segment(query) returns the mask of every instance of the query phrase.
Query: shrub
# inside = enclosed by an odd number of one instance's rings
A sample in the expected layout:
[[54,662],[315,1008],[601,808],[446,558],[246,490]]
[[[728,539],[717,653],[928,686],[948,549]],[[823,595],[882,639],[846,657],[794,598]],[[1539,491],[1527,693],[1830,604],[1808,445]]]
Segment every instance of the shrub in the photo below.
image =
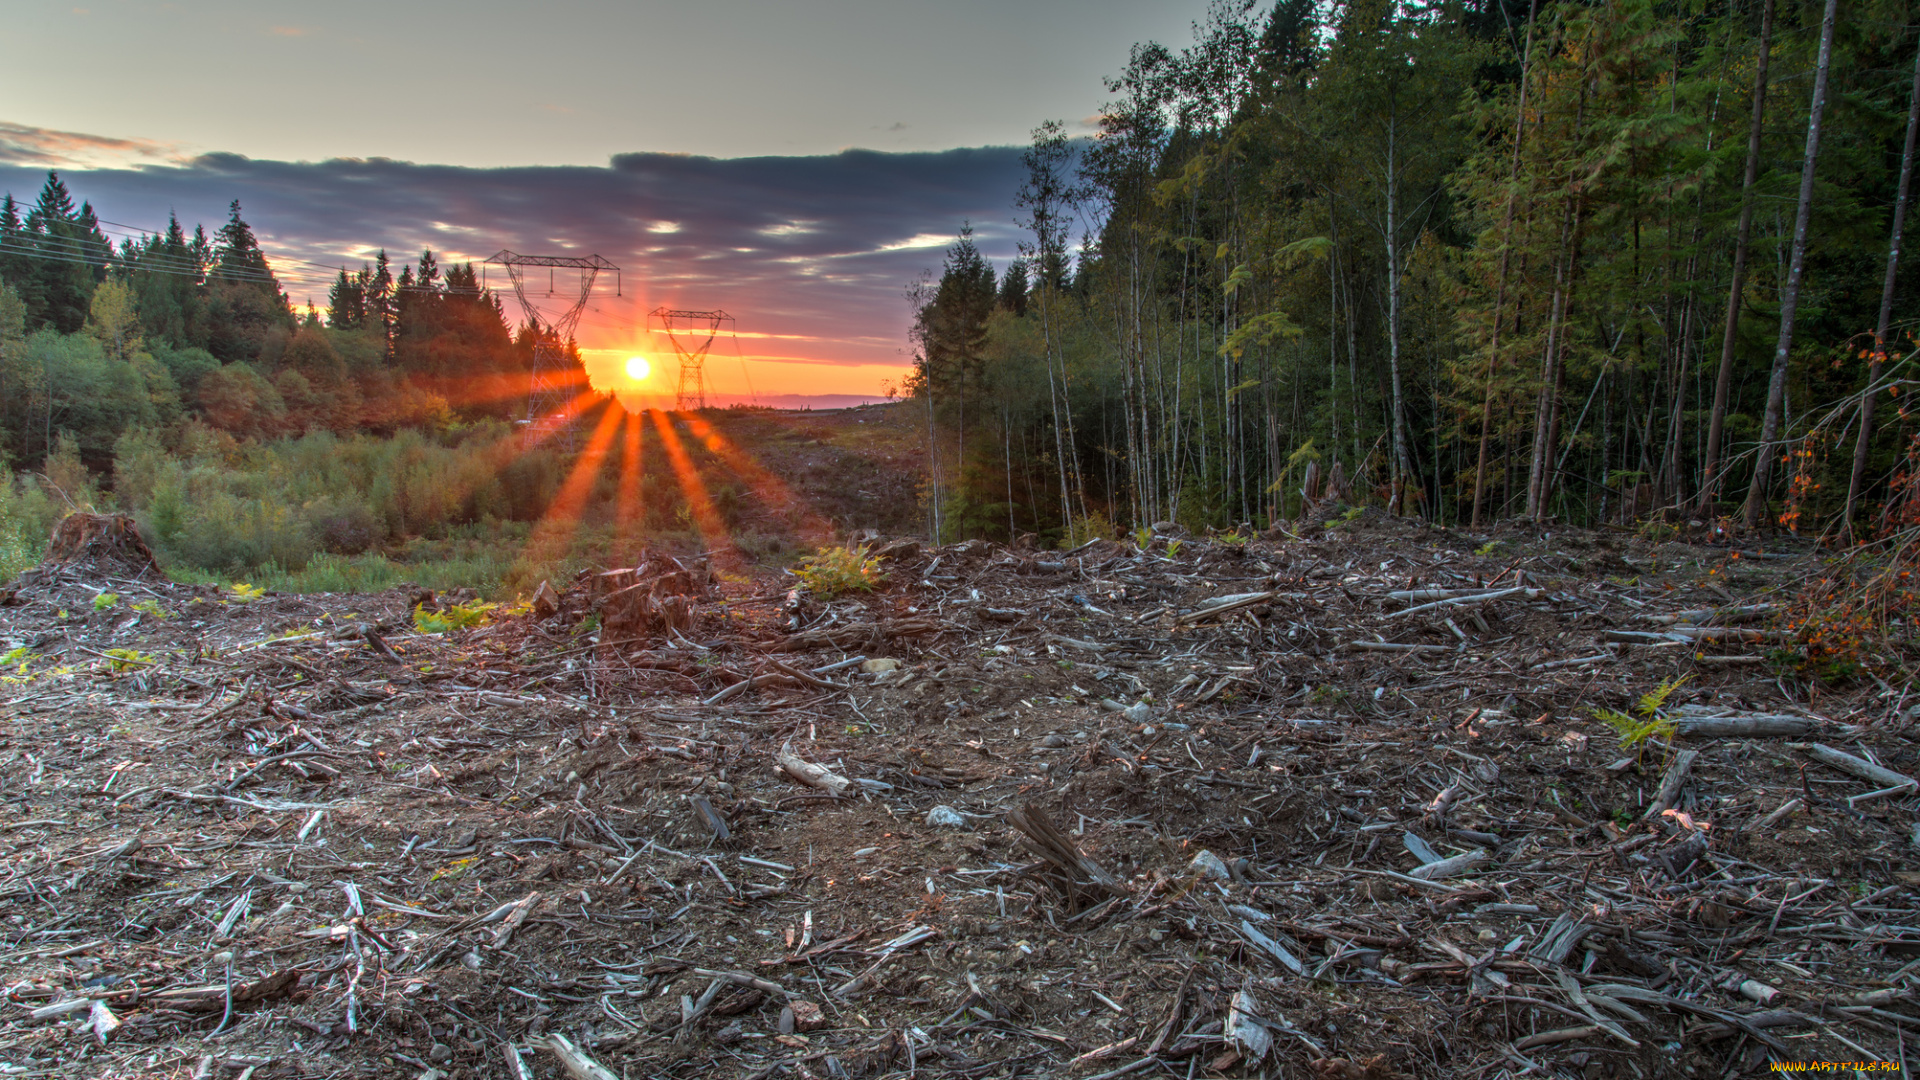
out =
[[1104,514],[1097,511],[1078,517],[1070,523],[1062,537],[1061,546],[1062,550],[1071,550],[1089,541],[1096,539],[1111,539],[1120,534],[1120,529]]
[[880,558],[867,555],[865,548],[856,549],[831,546],[821,548],[813,555],[807,557],[793,572],[811,592],[824,598],[833,598],[853,592],[870,592],[884,580],[879,569]]
[[379,525],[370,509],[359,502],[343,503],[328,502],[318,506],[312,512],[316,538],[321,548],[328,553],[344,555],[358,555],[374,547],[381,538]]

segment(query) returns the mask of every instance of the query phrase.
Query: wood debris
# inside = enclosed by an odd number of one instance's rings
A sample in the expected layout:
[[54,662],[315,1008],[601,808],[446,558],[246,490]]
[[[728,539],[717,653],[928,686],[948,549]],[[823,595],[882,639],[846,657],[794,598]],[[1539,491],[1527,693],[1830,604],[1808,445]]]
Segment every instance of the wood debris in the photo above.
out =
[[[1131,1075],[1441,1076],[1755,1074],[1770,1060],[1895,1060],[1920,1034],[1920,749],[1907,679],[1877,668],[1851,684],[1811,683],[1775,669],[1782,596],[1815,559],[1730,559],[1728,550],[1518,525],[1471,537],[1372,516],[1341,536],[1220,543],[1167,526],[1141,547],[1103,539],[1062,554],[987,544],[880,544],[889,583],[869,596],[815,597],[775,574],[715,573],[697,552],[661,552],[541,588],[530,610],[432,634],[422,626],[472,595],[260,596],[167,581],[106,541],[24,579],[0,619],[16,668],[0,691],[0,948],[8,964],[7,1065],[48,1076],[693,1077]],[[1659,688],[1658,714],[1632,737],[1595,714],[1628,715]]]

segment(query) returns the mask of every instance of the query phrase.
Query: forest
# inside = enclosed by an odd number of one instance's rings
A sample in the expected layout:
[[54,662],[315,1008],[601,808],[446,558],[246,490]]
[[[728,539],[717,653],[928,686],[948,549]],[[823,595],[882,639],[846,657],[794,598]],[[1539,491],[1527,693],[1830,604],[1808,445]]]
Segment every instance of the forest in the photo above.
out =
[[1898,257],[1913,160],[1920,46],[1904,4],[1791,0],[1403,3],[1217,0],[1187,47],[1139,44],[1119,66],[1090,141],[1051,121],[1036,130],[1015,204],[1022,257],[996,270],[963,229],[938,273],[913,284],[916,399],[936,444],[929,526],[942,536],[1037,534],[1074,540],[1162,520],[1193,528],[1259,527],[1365,502],[1439,523],[1479,525],[1512,518],[1653,528],[1760,527],[1856,538],[1914,524],[1915,432],[1907,422],[1915,285]]
[[165,233],[110,242],[94,209],[51,173],[31,206],[0,200],[0,445],[19,474],[0,494],[0,568],[10,574],[33,561],[52,521],[72,508],[111,508],[133,513],[173,572],[281,577],[304,570],[307,588],[378,588],[398,576],[384,555],[412,555],[443,585],[501,581],[516,556],[497,541],[523,538],[559,489],[568,463],[564,448],[520,446],[509,421],[523,413],[533,331],[509,324],[499,298],[482,288],[471,265],[439,266],[431,249],[396,273],[387,256],[333,282],[327,312],[294,310],[237,203],[214,234],[171,220]]

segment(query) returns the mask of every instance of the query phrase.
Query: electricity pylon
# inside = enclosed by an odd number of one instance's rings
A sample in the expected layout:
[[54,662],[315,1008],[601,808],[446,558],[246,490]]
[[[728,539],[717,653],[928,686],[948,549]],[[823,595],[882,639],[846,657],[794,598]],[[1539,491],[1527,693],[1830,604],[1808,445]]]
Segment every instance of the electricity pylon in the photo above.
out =
[[[704,360],[722,325],[731,328],[734,318],[723,310],[701,311],[675,310],[662,307],[648,313],[649,328],[665,335],[672,344],[679,358],[679,372],[675,411],[699,410],[705,408]],[[688,346],[695,339],[700,339],[696,345]]]
[[[503,249],[484,263],[505,266],[515,294],[535,335],[526,421],[534,425],[565,422],[559,415],[580,392],[581,375],[567,349],[600,271],[619,272],[620,268],[597,255],[575,257],[519,254]],[[523,271],[530,267],[545,267],[550,269],[548,296],[555,295],[554,268],[578,269],[578,290],[568,306],[555,316],[547,316],[529,297]]]

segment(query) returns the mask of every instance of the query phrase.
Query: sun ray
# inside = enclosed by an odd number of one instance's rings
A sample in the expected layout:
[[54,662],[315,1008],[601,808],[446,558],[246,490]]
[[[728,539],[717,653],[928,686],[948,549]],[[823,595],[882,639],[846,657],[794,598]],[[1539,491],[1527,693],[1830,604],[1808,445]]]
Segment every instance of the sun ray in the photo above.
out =
[[568,429],[574,419],[583,414],[596,402],[605,401],[609,407],[618,409],[611,400],[602,397],[596,392],[588,389],[577,395],[558,411],[528,426],[524,436],[523,448],[530,450],[562,431]]
[[627,413],[622,425],[623,443],[616,510],[617,536],[624,554],[629,544],[638,538],[644,530],[644,507],[641,502],[642,482],[642,446],[643,420],[639,414]]
[[831,524],[793,494],[788,486],[744,450],[729,440],[704,418],[693,412],[680,412],[675,414],[704,446],[747,482],[756,496],[810,542],[825,543],[832,539],[833,531]]
[[525,555],[537,561],[548,561],[563,558],[575,532],[624,412],[615,403],[608,401],[587,443],[541,519],[535,526],[524,550]]
[[[454,378],[429,377],[420,379],[417,384],[447,400],[449,405],[457,408],[489,406],[508,403],[510,413],[520,413],[525,407],[529,390],[528,379],[524,373],[469,374]],[[563,376],[556,372],[552,377],[553,381],[588,389],[590,381],[584,369]]]
[[677,480],[688,503],[691,514],[710,551],[731,557],[733,549],[732,541],[724,523],[712,504],[704,483],[691,457],[665,413],[651,409],[648,414],[652,419]]

